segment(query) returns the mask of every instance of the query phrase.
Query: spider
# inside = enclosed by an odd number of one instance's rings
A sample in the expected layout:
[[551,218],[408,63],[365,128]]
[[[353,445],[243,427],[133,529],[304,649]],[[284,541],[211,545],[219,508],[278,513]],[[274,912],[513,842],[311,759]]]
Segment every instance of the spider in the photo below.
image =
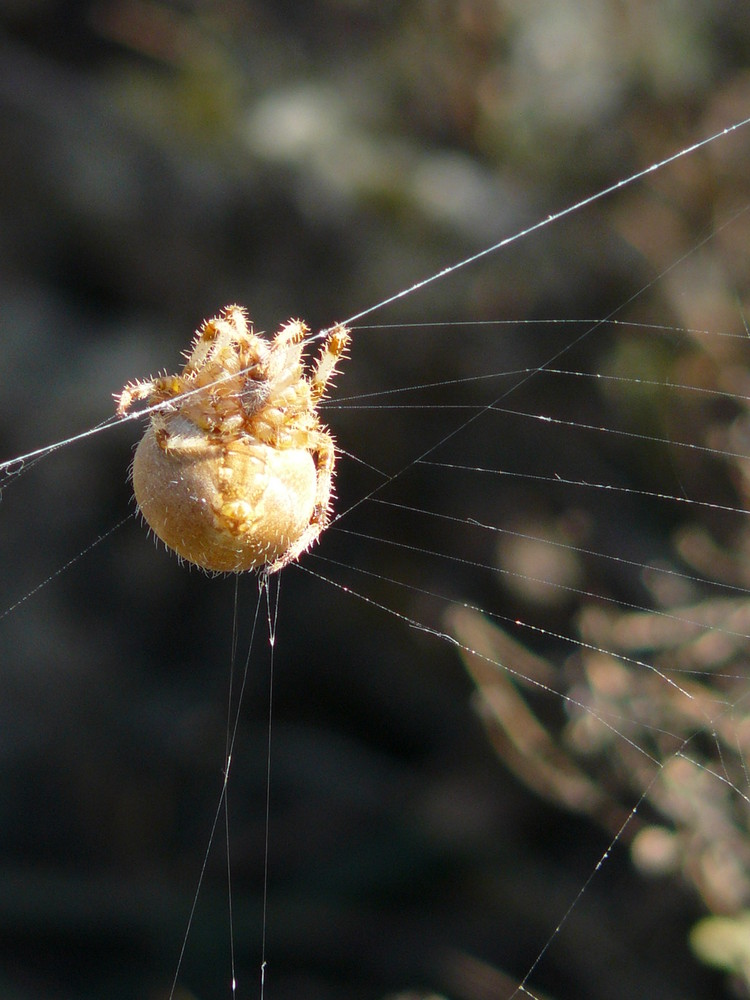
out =
[[257,568],[272,574],[295,560],[317,540],[330,518],[335,458],[334,439],[319,420],[317,406],[351,337],[342,324],[328,330],[319,358],[308,375],[305,371],[303,353],[309,329],[300,319],[287,322],[271,340],[255,334],[244,308],[231,304],[198,329],[182,373],[129,383],[116,398],[118,416],[125,416],[137,400],[158,406],[135,454],[131,475],[140,512],[156,535],[182,558],[212,572],[241,572]]

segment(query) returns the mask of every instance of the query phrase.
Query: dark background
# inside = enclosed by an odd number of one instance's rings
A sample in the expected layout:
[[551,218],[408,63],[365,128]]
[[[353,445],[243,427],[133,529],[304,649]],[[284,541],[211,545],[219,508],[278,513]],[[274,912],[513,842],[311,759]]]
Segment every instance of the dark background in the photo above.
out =
[[[258,329],[273,331],[291,315],[326,327],[745,116],[750,108],[750,11],[737,3],[429,2],[4,2],[0,3],[0,458],[12,457],[85,430],[111,415],[111,397],[127,380],[174,368],[197,324],[230,301],[247,304]],[[748,133],[743,132],[364,319],[325,413],[341,447],[337,511],[349,512],[281,582],[275,657],[266,995],[274,1000],[358,1000],[411,991],[469,1000],[511,995],[609,844],[601,829],[543,804],[508,775],[487,741],[456,648],[410,622],[443,633],[445,608],[463,601],[570,634],[577,601],[526,596],[497,574],[495,541],[467,522],[550,523],[571,512],[572,499],[522,480],[493,481],[412,463],[517,380],[501,373],[542,364],[588,326],[427,326],[430,322],[602,317],[650,285],[619,317],[693,328],[741,330],[748,275],[748,222],[742,216],[676,271],[661,273],[747,203]],[[153,544],[135,516],[125,475],[138,429],[131,423],[62,449],[2,481],[0,631],[0,996],[9,1000],[167,997],[221,787],[235,582],[190,571]],[[557,998],[716,998],[725,986],[687,951],[686,932],[703,910],[684,885],[642,879],[616,850],[546,954],[530,986]],[[437,461],[595,480],[736,501],[730,478],[697,455],[666,468],[655,449],[491,413],[430,454]],[[235,750],[229,796],[238,996],[256,996],[261,940],[268,661],[263,606]],[[685,437],[703,412],[663,413],[655,399],[533,378],[500,406]],[[221,834],[211,855],[180,977],[179,1000],[230,997],[225,863]],[[577,497],[589,544],[643,559],[665,555],[679,517],[625,494]],[[664,375],[696,355],[690,338],[609,330],[585,337],[560,367]],[[636,603],[649,603],[638,575],[625,566],[587,577],[580,587]],[[258,587],[249,575],[238,581],[239,660],[245,657]],[[570,651],[541,636],[531,642],[556,665]],[[399,506],[357,501],[398,473],[376,498]],[[446,513],[450,524],[405,507]]]

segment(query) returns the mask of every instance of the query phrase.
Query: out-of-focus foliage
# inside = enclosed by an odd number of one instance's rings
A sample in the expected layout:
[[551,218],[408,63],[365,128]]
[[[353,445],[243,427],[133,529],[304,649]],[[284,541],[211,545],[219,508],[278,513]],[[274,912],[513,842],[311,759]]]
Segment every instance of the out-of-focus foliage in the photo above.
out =
[[[448,619],[451,630],[463,644],[465,662],[480,691],[482,712],[498,754],[525,783],[563,808],[593,816],[620,844],[627,844],[638,870],[662,879],[678,875],[695,889],[707,910],[717,916],[700,920],[690,937],[697,955],[736,976],[744,995],[750,991],[746,914],[750,905],[750,845],[748,659],[750,624],[750,533],[746,513],[750,500],[747,462],[750,389],[743,338],[715,337],[697,328],[693,341],[651,371],[638,354],[644,345],[625,344],[617,353],[615,379],[636,372],[659,389],[629,379],[609,393],[616,405],[630,408],[643,426],[669,428],[664,441],[675,464],[681,443],[690,442],[681,472],[687,506],[660,557],[636,564],[653,610],[622,609],[604,590],[598,599],[580,590],[580,581],[589,579],[583,564],[592,556],[555,525],[517,521],[518,530],[502,535],[498,551],[503,567],[514,575],[509,584],[532,606],[571,602],[577,643],[561,666],[534,656],[508,629],[493,625],[473,611],[452,609]],[[717,269],[695,296],[712,294],[717,315],[741,307],[731,293],[727,271]],[[560,723],[545,727],[528,702],[542,692],[567,709]],[[723,486],[722,504],[703,501],[716,492],[693,493],[690,484],[710,481]],[[678,302],[692,298],[681,285]],[[685,399],[703,394],[703,405]]]

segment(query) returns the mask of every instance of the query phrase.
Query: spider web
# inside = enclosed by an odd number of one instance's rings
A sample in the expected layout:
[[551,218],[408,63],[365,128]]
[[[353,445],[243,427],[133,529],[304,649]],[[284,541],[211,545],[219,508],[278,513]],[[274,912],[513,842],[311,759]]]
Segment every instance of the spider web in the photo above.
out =
[[[609,302],[597,288],[588,317],[430,323],[416,294],[406,300],[417,321],[356,324],[353,354],[325,411],[343,450],[338,479],[340,516],[318,548],[282,578],[277,629],[270,827],[264,825],[268,676],[257,644],[233,760],[228,809],[232,859],[233,921],[241,995],[254,995],[260,958],[264,842],[269,832],[270,894],[267,919],[271,995],[372,995],[421,986],[452,995],[716,995],[716,981],[689,962],[686,933],[703,912],[742,914],[745,900],[747,575],[744,570],[747,334],[733,259],[746,225],[742,203],[709,226],[704,237]],[[36,996],[57,995],[55,945],[94,942],[97,958],[65,984],[71,996],[103,989],[127,957],[130,973],[116,990],[168,989],[224,768],[227,668],[233,649],[247,650],[256,584],[240,580],[236,636],[230,637],[235,583],[182,572],[125,517],[123,474],[133,429],[109,430],[39,461],[8,466],[3,501],[10,592],[4,605],[5,752],[14,760],[6,831],[7,917],[37,960]],[[230,938],[221,851],[211,854],[176,996],[227,996]],[[481,295],[502,269],[527,268],[574,245],[581,227],[602,223],[579,212],[554,240],[539,232],[518,254],[442,280]],[[94,392],[82,400],[73,357],[52,390],[58,411],[86,427],[102,416]],[[32,452],[50,426],[48,412],[26,420],[17,454]],[[12,382],[5,396],[17,413],[22,387]],[[73,911],[64,890],[70,879],[81,905]],[[63,534],[69,557],[51,556]],[[106,391],[120,387],[107,362]],[[577,264],[595,286],[590,258]]]

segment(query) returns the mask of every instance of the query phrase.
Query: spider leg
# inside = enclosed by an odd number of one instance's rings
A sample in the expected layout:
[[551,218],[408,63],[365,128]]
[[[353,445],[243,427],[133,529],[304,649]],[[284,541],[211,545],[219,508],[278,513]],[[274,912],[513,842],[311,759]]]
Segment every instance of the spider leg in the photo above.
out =
[[155,380],[147,380],[128,383],[119,394],[115,394],[114,397],[116,404],[116,412],[118,417],[124,417],[136,401],[147,399],[151,397],[154,391]]
[[180,376],[161,376],[153,379],[128,383],[121,392],[114,397],[117,402],[117,416],[124,417],[135,402],[144,400],[153,405],[165,402],[183,393],[187,388]]
[[334,374],[336,365],[343,355],[350,341],[349,331],[344,326],[338,325],[333,328],[324,344],[312,374],[310,384],[312,398],[315,403],[322,397],[329,381]]
[[272,343],[274,348],[297,344],[301,343],[309,332],[309,328],[303,321],[291,319],[283,326],[275,336]]
[[199,372],[211,364],[221,365],[239,354],[238,349],[245,345],[252,335],[252,326],[249,322],[245,309],[237,305],[226,306],[216,317],[206,321],[197,331],[182,374],[189,376]]

